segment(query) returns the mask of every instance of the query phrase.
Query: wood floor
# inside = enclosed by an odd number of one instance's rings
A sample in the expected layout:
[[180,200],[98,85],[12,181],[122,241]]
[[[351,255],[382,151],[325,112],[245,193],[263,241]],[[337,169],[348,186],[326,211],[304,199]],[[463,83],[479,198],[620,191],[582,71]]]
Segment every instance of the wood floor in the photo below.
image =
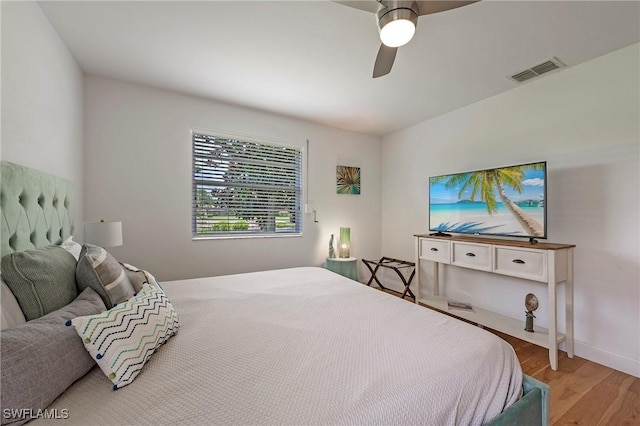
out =
[[494,332],[513,346],[519,359],[524,373],[548,384],[551,388],[551,424],[559,425],[640,425],[640,379],[590,361],[575,356],[571,359],[567,357],[565,352],[559,351],[559,363],[557,371],[551,370],[546,349],[500,333]]
[[636,425],[640,426],[640,378],[635,377],[584,359],[578,357],[568,358],[565,352],[559,351],[559,364],[557,372],[550,368],[548,350],[496,331],[487,329],[504,339],[513,346],[521,364],[524,373],[551,386],[551,425]]

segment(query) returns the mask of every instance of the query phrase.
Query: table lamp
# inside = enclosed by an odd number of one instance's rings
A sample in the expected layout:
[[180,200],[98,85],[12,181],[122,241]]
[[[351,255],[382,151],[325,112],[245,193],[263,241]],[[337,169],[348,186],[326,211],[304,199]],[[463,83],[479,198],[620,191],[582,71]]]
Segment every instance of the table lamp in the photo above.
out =
[[350,258],[350,228],[346,227],[340,227],[339,258]]
[[123,245],[122,224],[120,221],[114,222],[105,222],[103,219],[98,222],[84,223],[85,242],[102,247],[114,247]]

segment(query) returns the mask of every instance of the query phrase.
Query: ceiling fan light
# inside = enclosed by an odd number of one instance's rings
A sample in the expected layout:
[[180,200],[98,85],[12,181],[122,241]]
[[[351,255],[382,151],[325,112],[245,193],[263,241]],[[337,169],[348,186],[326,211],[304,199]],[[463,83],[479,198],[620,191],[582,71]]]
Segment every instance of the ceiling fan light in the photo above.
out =
[[389,47],[399,47],[404,45],[410,41],[414,35],[416,28],[413,21],[406,19],[397,19],[389,22],[380,29],[380,36],[382,43]]

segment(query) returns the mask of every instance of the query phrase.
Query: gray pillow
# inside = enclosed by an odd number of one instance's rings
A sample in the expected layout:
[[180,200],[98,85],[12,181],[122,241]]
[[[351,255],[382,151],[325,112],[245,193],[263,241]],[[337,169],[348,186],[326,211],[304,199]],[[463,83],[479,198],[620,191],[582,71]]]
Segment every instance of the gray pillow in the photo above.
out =
[[0,299],[1,305],[0,311],[1,321],[1,325],[0,329],[3,330],[10,328],[16,327],[26,322],[24,315],[18,303],[10,289],[0,277],[1,289]]
[[76,260],[68,251],[58,246],[49,246],[41,248],[8,254],[1,259],[2,276],[17,300],[27,321],[33,320],[58,309],[73,301],[78,294],[75,275],[76,265]]
[[0,403],[3,409],[2,424],[22,424],[31,418],[5,418],[5,409],[21,409],[25,416],[29,416],[29,408],[33,414],[48,406],[75,381],[83,376],[96,364],[86,350],[73,327],[65,325],[69,321],[78,316],[93,315],[104,311],[105,307],[99,295],[91,289],[86,289],[73,301],[67,306],[12,329],[2,331],[0,339],[0,369],[2,388]]
[[89,244],[84,244],[77,264],[76,273],[76,279],[79,290],[89,287],[93,288],[101,297],[106,307],[110,309],[118,303],[124,302],[133,296],[135,292],[134,288],[124,269],[116,259],[102,247],[96,246]]

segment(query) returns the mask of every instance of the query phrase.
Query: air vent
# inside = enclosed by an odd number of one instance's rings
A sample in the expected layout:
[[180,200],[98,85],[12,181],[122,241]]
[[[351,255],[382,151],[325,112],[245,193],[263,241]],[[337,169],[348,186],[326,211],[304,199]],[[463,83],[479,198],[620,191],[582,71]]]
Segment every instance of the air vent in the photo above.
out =
[[543,74],[553,71],[562,67],[564,67],[564,64],[554,57],[544,62],[534,66],[528,69],[521,71],[510,76],[509,78],[519,83],[538,77]]
[[523,82],[530,79],[534,78],[538,76],[534,71],[530,70],[525,70],[510,77],[514,80],[515,80],[519,82]]

